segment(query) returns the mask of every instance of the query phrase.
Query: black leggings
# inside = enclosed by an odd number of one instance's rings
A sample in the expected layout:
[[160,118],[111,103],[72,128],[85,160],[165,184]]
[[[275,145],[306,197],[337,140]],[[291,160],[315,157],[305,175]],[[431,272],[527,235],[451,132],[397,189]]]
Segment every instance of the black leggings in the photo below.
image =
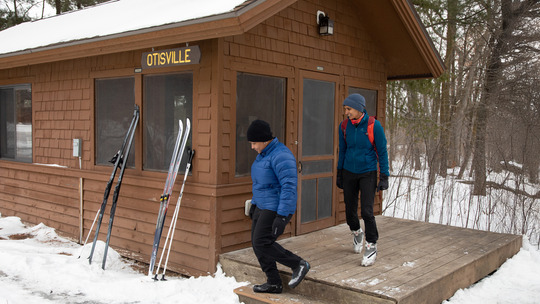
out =
[[357,211],[358,209],[358,198],[360,192],[361,212],[361,216],[364,221],[366,242],[376,243],[378,239],[378,232],[373,210],[375,194],[377,185],[377,171],[371,171],[366,173],[358,174],[343,170],[343,181],[344,199],[346,207],[346,221],[352,231],[360,230],[360,224]]
[[262,269],[265,273],[267,277],[267,282],[271,284],[281,284],[281,279],[277,267],[276,262],[278,262],[293,269],[299,266],[301,259],[300,257],[285,249],[278,243],[276,241],[277,238],[272,236],[272,225],[276,215],[276,211],[266,210],[262,210],[256,207],[253,216],[251,236],[252,240],[252,247]]

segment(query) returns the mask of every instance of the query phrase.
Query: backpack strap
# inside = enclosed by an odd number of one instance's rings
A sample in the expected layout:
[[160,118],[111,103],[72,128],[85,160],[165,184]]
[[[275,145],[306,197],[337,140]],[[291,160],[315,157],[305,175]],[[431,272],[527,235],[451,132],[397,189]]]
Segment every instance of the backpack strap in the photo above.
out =
[[341,127],[342,132],[344,137],[345,142],[346,140],[346,129],[347,123],[349,119],[347,118],[343,120],[340,125]]
[[374,129],[375,117],[371,116],[370,115],[368,122],[367,133],[369,140],[374,148],[378,160],[378,154],[374,139]]
[[374,147],[375,147],[374,138],[374,130],[373,132],[375,119],[373,116],[370,116],[368,121],[367,132],[367,133],[369,140]]
[[[371,143],[376,151],[376,148],[374,138],[374,124],[376,119],[374,116],[370,116],[368,120],[367,133],[368,138]],[[341,122],[340,127],[343,133],[343,135],[346,142],[346,127],[349,119],[347,118]]]

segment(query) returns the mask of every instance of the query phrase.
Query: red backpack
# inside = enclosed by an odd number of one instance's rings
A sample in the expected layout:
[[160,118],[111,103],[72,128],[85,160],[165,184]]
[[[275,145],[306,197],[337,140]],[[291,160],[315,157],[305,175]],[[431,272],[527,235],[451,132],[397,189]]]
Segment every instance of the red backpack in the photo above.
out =
[[[370,116],[368,120],[367,133],[367,135],[376,152],[376,148],[374,140],[374,130],[373,132],[374,126],[375,118],[374,116]],[[346,129],[347,123],[349,119],[347,118],[341,122],[341,129],[343,133],[345,141],[346,141]]]

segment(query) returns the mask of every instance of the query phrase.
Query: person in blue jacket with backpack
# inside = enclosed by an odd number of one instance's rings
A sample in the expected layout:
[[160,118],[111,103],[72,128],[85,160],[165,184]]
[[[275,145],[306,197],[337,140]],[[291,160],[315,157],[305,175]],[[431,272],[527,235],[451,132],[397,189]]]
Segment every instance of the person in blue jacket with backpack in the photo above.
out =
[[283,232],[296,210],[297,198],[297,178],[296,159],[290,150],[275,137],[273,137],[269,124],[261,120],[254,120],[247,130],[247,137],[252,149],[256,150],[258,154],[251,167],[252,187],[252,204],[249,214],[252,219],[252,229],[251,233],[253,250],[263,271],[267,277],[267,282],[253,287],[254,292],[271,293],[282,293],[282,281],[277,268],[276,261],[292,269],[292,277],[288,284],[290,288],[295,288],[303,279],[309,270],[310,266],[305,260],[282,247],[276,240]]
[[[350,94],[344,101],[343,105],[348,118],[340,124],[339,133],[339,156],[337,170],[337,186],[344,191],[344,199],[346,207],[346,221],[353,235],[353,248],[356,253],[360,253],[363,249],[364,233],[360,225],[357,212],[358,206],[358,198],[360,192],[361,216],[364,222],[366,244],[361,266],[370,266],[375,263],[377,251],[378,232],[373,210],[375,195],[377,191],[388,189],[389,166],[387,150],[387,142],[382,125],[378,120],[369,117],[365,108],[365,99],[361,94]],[[377,183],[377,174],[378,166],[380,170],[379,180]]]

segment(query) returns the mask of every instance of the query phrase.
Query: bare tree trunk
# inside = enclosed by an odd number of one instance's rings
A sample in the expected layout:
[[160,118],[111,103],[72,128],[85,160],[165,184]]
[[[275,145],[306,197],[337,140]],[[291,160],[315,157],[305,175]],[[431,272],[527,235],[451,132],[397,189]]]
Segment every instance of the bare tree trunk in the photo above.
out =
[[13,0],[14,10],[14,22],[15,20],[14,24],[18,24],[19,23],[18,20],[17,4],[17,0]]
[[393,161],[396,156],[396,147],[397,143],[396,138],[397,130],[398,126],[397,121],[397,106],[398,92],[399,90],[396,82],[387,85],[388,103],[386,109],[387,112],[386,131],[389,135],[389,165],[390,171],[393,171]]
[[451,119],[450,110],[451,86],[453,77],[455,56],[455,46],[457,14],[458,6],[457,0],[447,0],[447,7],[448,19],[447,30],[446,49],[445,66],[447,70],[447,79],[442,84],[441,92],[442,90],[440,113],[440,122],[439,129],[440,139],[439,152],[436,154],[439,155],[439,163],[438,172],[441,177],[446,177],[449,159]]
[[[487,97],[483,96],[478,104],[476,109],[475,132],[474,142],[475,146],[473,152],[473,164],[472,168],[474,172],[473,195],[486,195],[486,139],[487,117]],[[489,89],[485,88],[485,93],[488,93]]]
[[[502,58],[508,54],[513,45],[518,44],[519,38],[512,37],[516,28],[523,19],[532,5],[538,3],[538,0],[517,1],[509,0],[501,0],[501,19],[500,24],[490,37],[488,46],[491,51],[488,58],[483,95],[477,107],[477,113],[475,147],[473,162],[475,178],[473,192],[474,195],[486,195],[486,142],[488,114],[491,108],[492,100],[497,98],[499,85],[502,78]],[[487,7],[489,15],[494,7]],[[491,13],[492,19],[495,14]]]
[[58,15],[62,13],[62,4],[61,0],[55,0],[55,2],[56,14]]

